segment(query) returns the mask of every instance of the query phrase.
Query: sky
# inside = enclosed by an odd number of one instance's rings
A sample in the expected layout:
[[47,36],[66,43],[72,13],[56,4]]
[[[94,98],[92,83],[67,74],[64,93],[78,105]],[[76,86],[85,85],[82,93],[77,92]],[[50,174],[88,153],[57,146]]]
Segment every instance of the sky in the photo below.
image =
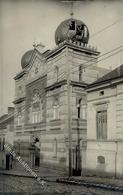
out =
[[[55,41],[54,39],[55,31],[59,24],[64,20],[70,18],[71,3],[69,1],[37,0],[0,0],[0,115],[1,115],[7,112],[7,106],[13,106],[14,95],[15,91],[15,83],[13,78],[21,69],[21,59],[23,54],[28,50],[33,49],[33,43],[35,42],[39,43],[40,42],[45,45],[46,49],[51,49],[55,47]],[[82,20],[89,28],[90,36],[89,45],[97,47],[98,51],[103,54],[112,50],[113,49],[123,45],[123,0],[83,0],[81,1],[74,1],[73,6],[74,18]],[[98,65],[107,68],[113,69],[123,63],[123,53],[121,49],[121,52],[116,55],[112,56],[106,60],[101,61]]]

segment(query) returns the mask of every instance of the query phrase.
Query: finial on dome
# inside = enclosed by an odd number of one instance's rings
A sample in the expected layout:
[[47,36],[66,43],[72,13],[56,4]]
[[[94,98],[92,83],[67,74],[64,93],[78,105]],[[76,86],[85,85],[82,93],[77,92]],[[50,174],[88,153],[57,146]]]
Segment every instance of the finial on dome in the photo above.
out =
[[35,43],[34,42],[33,47],[39,51],[41,54],[44,50],[45,46],[40,42],[41,43]]

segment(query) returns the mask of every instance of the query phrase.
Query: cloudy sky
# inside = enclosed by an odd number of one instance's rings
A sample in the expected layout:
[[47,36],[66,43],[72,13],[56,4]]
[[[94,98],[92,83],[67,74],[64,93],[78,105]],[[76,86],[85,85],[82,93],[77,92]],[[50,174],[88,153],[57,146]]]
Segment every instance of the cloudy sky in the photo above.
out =
[[[6,112],[8,106],[12,106],[12,102],[14,99],[14,82],[13,78],[21,69],[21,58],[24,53],[28,50],[33,48],[33,41],[42,42],[46,47],[51,49],[55,46],[54,35],[56,29],[59,24],[64,20],[70,18],[70,2],[63,1],[43,0],[0,0],[0,115]],[[113,49],[122,45],[123,43],[123,0],[103,0],[105,1],[97,0],[83,0],[81,1],[74,1],[74,18],[80,19],[88,26],[90,33],[90,39],[89,44],[97,47],[99,51],[103,54]],[[99,66],[114,68],[122,63],[123,63],[122,51],[119,53],[111,57],[106,60],[99,63]]]

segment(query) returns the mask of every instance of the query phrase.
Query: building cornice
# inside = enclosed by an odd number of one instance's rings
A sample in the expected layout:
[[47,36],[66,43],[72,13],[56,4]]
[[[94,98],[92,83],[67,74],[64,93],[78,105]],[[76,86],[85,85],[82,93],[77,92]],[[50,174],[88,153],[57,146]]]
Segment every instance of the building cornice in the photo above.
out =
[[[67,80],[63,80],[59,82],[57,82],[45,88],[46,90],[47,91],[52,90],[56,88],[61,87],[63,85],[67,84]],[[74,86],[81,87],[85,88],[87,85],[87,84],[83,82],[71,81],[70,80],[70,85]]]
[[25,97],[21,97],[23,98],[19,98],[13,101],[14,104],[18,104],[24,101],[25,99]]
[[17,74],[14,78],[16,80],[21,79],[19,78],[23,77],[23,75],[24,75],[28,72],[26,70],[22,70],[21,72]]
[[58,82],[57,82],[51,85],[46,87],[46,89],[45,87],[46,91],[52,90],[56,88],[61,87],[63,85],[67,84],[67,80],[63,80]]
[[87,139],[87,142],[90,142],[88,141],[93,142],[114,142],[112,143],[117,142],[123,142],[123,139]]
[[84,82],[71,81],[71,85],[80,87],[84,87],[85,88],[88,84]]
[[97,56],[101,53],[89,47],[86,47],[78,45],[78,43],[74,43],[65,41],[61,43],[54,49],[47,54],[46,59],[47,59],[55,55],[67,47],[77,51],[82,52],[84,53],[93,55]]
[[37,81],[46,77],[47,77],[46,73],[45,75],[36,77],[26,83],[26,86],[33,85],[31,84]]

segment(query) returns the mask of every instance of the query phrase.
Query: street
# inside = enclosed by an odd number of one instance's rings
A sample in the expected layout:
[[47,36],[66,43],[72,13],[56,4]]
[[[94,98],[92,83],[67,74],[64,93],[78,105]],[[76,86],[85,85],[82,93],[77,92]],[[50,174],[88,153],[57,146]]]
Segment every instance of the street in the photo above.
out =
[[0,175],[0,194],[11,192],[14,193],[20,192],[22,194],[37,194],[46,195],[44,194],[51,195],[59,194],[64,195],[87,195],[121,195],[122,193],[123,192],[118,192],[101,189],[95,188],[90,187],[88,188],[84,186],[70,185],[57,183],[52,181],[51,182],[47,182],[46,188],[43,190],[41,185],[35,180],[37,179],[31,178],[22,177],[5,175]]

